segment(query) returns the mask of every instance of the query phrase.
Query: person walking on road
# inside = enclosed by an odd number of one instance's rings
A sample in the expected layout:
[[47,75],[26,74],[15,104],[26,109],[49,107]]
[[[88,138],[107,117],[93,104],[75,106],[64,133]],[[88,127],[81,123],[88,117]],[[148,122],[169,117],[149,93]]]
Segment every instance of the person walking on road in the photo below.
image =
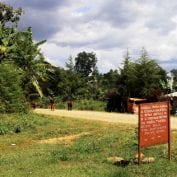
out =
[[51,111],[54,111],[55,105],[54,107],[54,103],[55,99],[53,93],[50,97],[50,107]]
[[71,112],[73,105],[73,104],[71,100],[68,100],[67,104],[69,112],[70,110]]

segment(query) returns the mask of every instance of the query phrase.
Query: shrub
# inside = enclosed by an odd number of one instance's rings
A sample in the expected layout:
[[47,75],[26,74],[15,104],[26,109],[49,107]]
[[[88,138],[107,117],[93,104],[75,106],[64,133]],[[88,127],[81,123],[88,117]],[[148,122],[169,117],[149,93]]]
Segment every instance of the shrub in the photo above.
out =
[[26,112],[27,110],[27,105],[23,96],[23,93],[20,86],[21,81],[20,74],[19,70],[12,64],[10,63],[1,63],[0,66],[0,113],[5,113],[22,112]]
[[84,110],[89,110],[100,111],[104,111],[106,106],[106,103],[102,101],[88,100],[77,100],[76,102],[75,100],[73,107],[75,108],[73,109]]

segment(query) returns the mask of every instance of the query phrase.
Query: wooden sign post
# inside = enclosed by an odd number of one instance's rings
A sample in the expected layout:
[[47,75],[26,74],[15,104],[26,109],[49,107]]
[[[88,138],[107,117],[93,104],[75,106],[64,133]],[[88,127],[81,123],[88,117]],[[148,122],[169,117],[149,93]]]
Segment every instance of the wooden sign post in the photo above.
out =
[[140,104],[139,107],[139,121],[138,148],[138,162],[140,165],[141,158],[140,153],[141,155],[141,148],[147,147],[155,145],[168,143],[168,155],[169,161],[171,158],[171,148],[170,129],[170,117],[169,102],[157,102],[153,103],[148,103]]

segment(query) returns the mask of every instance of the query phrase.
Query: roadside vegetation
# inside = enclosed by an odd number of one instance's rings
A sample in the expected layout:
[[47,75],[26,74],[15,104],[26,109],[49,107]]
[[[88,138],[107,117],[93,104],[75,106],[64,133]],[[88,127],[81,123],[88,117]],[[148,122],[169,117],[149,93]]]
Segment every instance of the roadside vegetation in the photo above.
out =
[[[106,109],[106,102],[102,101],[92,100],[81,99],[83,100],[78,100],[72,101],[73,107],[73,109],[78,110],[88,110],[101,111],[105,111]],[[55,108],[58,109],[67,109],[67,101],[63,101],[60,97],[55,97]],[[42,98],[40,102],[37,103],[37,107],[45,108],[49,108],[50,107],[49,102],[49,97],[46,97]]]
[[[74,101],[76,109],[105,110],[110,111],[123,112],[127,112],[127,103],[126,101],[128,97],[137,97],[149,99],[154,101],[158,101],[161,95],[171,92],[176,90],[177,78],[177,73],[175,68],[170,72],[173,77],[173,83],[171,86],[171,81],[164,69],[159,65],[157,61],[149,56],[145,48],[141,49],[139,58],[132,58],[128,50],[124,57],[123,63],[114,70],[112,69],[105,73],[99,72],[97,65],[97,58],[96,53],[84,51],[79,52],[76,57],[66,56],[66,61],[65,68],[58,66],[54,66],[50,63],[48,63],[40,49],[40,46],[47,40],[37,41],[33,39],[33,29],[27,25],[22,31],[18,26],[21,17],[25,12],[20,8],[16,9],[2,2],[0,4],[0,35],[0,69],[1,67],[0,76],[0,109],[0,113],[17,112],[27,112],[29,107],[36,105],[46,107],[48,104],[45,99],[49,97],[51,94],[58,98],[57,107],[65,107],[64,103],[69,100]],[[16,105],[14,100],[17,100]]]
[[[136,163],[137,145],[137,141],[136,127],[131,125],[105,123],[101,122],[73,119],[58,117],[52,117],[33,114],[25,114],[21,115],[17,114],[11,115],[1,115],[0,129],[1,133],[0,138],[1,142],[0,147],[0,166],[1,176],[11,177],[30,176],[34,177],[38,176],[49,177],[99,177],[160,177],[158,176],[167,177],[165,176],[175,177],[177,172],[176,165],[177,167],[177,131],[172,131],[172,160],[168,161],[167,145],[155,146],[147,148],[142,151],[145,157],[155,157],[155,162],[138,165]],[[116,156],[123,158],[131,162],[127,165],[123,166],[107,161],[107,158]],[[20,131],[16,132],[17,126]]]

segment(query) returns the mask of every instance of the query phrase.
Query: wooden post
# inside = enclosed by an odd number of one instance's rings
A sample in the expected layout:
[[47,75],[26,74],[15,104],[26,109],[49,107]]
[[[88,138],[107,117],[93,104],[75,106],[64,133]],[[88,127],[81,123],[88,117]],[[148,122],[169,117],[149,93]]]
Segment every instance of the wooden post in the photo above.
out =
[[171,160],[171,133],[170,129],[171,127],[170,122],[171,124],[170,119],[170,102],[168,102],[168,159]]
[[141,153],[140,140],[140,117],[141,107],[139,104],[138,108],[139,106],[138,120],[138,163],[140,166],[141,158]]

